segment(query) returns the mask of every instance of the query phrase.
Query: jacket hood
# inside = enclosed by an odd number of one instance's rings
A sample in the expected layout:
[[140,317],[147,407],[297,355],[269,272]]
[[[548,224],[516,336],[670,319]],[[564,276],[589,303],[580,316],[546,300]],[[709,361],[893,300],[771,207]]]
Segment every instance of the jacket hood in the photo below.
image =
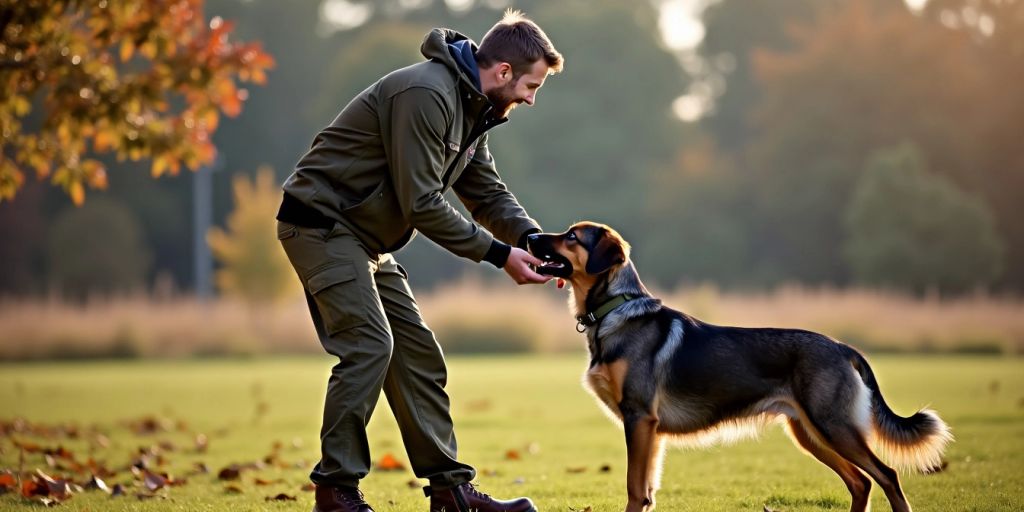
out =
[[469,76],[466,69],[456,61],[449,49],[449,45],[462,41],[467,41],[473,54],[477,51],[478,45],[468,37],[454,30],[443,28],[435,28],[426,34],[420,49],[423,56],[430,60],[442,63],[459,76],[462,83],[478,94],[482,94],[476,84],[480,78]]

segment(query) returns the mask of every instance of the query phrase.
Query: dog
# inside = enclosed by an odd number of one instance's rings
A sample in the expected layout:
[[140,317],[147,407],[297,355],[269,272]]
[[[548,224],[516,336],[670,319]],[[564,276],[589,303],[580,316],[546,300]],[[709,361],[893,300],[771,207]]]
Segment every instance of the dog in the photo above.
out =
[[530,253],[545,262],[536,269],[571,285],[570,307],[574,310],[579,332],[586,332],[591,361],[584,377],[585,386],[624,428],[628,455],[626,512],[653,511],[661,471],[660,466],[666,441],[701,446],[758,433],[759,427],[781,420],[796,445],[837,473],[852,494],[851,512],[867,511],[872,479],[882,488],[894,512],[911,512],[896,471],[881,461],[870,448],[873,444],[896,467],[928,471],[939,466],[945,446],[953,439],[949,428],[934,411],[924,409],[907,418],[896,415],[884,400],[870,365],[859,351],[824,335],[795,329],[725,327],[709,324],[665,306],[644,287],[631,261],[629,244],[609,226],[581,221],[562,233],[537,233],[527,236]]

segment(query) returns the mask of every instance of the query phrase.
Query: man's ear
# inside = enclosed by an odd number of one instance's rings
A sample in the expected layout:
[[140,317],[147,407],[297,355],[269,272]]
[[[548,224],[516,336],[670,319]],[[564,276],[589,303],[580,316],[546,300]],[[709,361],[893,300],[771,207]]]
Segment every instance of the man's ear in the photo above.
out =
[[622,247],[618,241],[606,234],[604,234],[599,242],[590,252],[585,270],[589,274],[599,274],[608,270],[614,265],[625,262],[625,255]]
[[513,72],[512,68],[510,64],[505,62],[500,62],[497,66],[496,73],[496,77],[499,82],[503,84],[508,82],[513,79]]

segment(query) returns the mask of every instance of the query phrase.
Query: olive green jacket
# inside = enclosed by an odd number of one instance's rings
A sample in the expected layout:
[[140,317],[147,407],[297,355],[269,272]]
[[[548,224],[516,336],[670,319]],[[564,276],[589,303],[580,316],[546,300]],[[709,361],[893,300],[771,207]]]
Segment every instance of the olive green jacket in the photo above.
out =
[[[285,192],[320,214],[349,228],[371,251],[385,254],[407,245],[417,230],[451,252],[478,262],[490,251],[502,253],[501,265],[507,257],[508,248],[494,238],[514,246],[526,232],[540,229],[501,181],[488,148],[486,130],[505,121],[491,115],[492,106],[450,55],[447,43],[468,38],[450,29],[433,29],[425,38],[420,50],[427,60],[387,74],[353,99],[327,128],[321,131],[283,186]],[[449,187],[454,190],[476,222],[467,219],[443,197]]]

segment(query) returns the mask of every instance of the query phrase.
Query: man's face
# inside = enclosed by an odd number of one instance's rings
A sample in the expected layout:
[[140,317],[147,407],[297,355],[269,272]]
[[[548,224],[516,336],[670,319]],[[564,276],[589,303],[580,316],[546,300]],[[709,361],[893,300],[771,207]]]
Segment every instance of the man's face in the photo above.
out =
[[533,106],[537,92],[544,82],[548,73],[548,67],[545,61],[541,59],[534,63],[529,71],[513,79],[511,70],[507,70],[507,81],[502,85],[496,86],[485,93],[494,106],[495,111],[500,113],[500,117],[506,117],[517,106],[522,103]]

